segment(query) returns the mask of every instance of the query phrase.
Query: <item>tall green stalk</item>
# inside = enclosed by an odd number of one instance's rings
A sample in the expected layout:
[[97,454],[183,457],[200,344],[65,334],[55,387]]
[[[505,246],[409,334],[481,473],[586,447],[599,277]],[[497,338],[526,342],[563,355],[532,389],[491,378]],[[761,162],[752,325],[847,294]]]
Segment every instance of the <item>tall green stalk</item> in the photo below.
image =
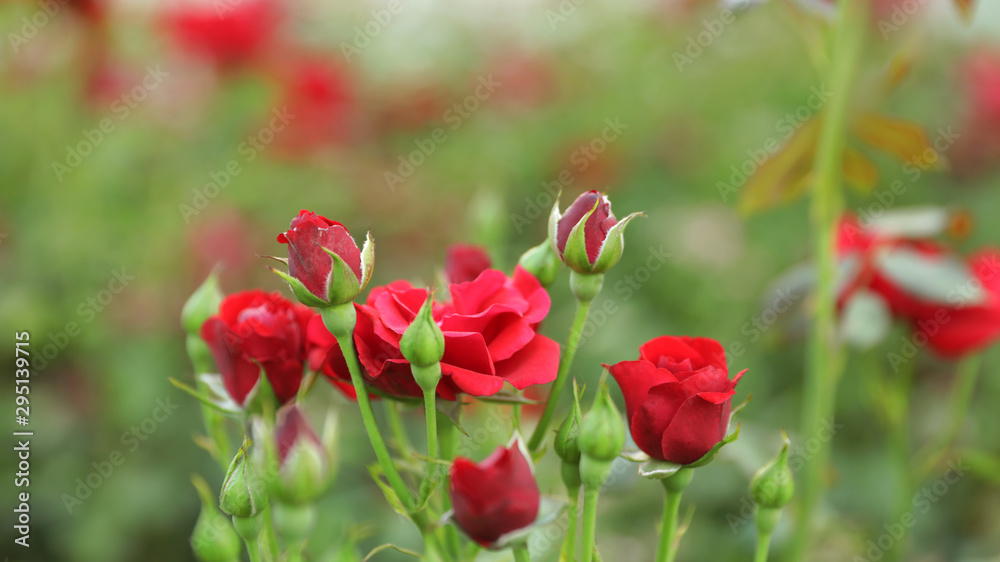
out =
[[566,345],[562,353],[557,374],[549,395],[542,415],[528,443],[528,450],[537,451],[544,440],[546,432],[551,423],[558,405],[559,400],[568,379],[568,373],[579,344],[586,320],[592,301],[585,301],[577,300],[575,315],[570,330]]
[[[801,425],[802,439],[809,439],[819,434],[823,421],[833,418],[837,384],[843,360],[839,352],[836,333],[835,286],[837,263],[834,244],[836,224],[843,206],[841,189],[843,159],[849,115],[849,104],[864,33],[868,31],[866,17],[868,0],[840,0],[834,32],[833,52],[828,79],[833,94],[824,113],[816,156],[815,183],[813,187],[810,214],[813,231],[814,252],[818,270],[815,317],[807,352],[807,363]],[[821,443],[818,452],[807,459],[803,471],[801,492],[796,528],[791,548],[790,561],[801,561],[805,559],[812,540],[815,511],[823,493],[823,472],[828,463],[830,443]]]

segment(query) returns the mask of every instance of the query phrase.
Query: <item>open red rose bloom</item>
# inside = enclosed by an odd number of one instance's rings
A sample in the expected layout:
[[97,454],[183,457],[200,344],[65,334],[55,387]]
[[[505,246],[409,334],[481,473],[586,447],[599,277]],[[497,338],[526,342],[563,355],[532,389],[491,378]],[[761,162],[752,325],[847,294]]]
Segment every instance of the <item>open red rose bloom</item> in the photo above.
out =
[[661,336],[640,346],[640,359],[633,361],[624,361],[607,367],[620,386],[625,399],[627,420],[635,443],[652,458],[680,464],[690,464],[701,458],[726,436],[731,409],[731,400],[743,372],[729,380],[723,347],[715,340],[704,338]]
[[[556,376],[559,358],[559,344],[535,331],[550,309],[550,297],[533,276],[518,266],[511,278],[496,270],[486,270],[473,281],[450,285],[451,300],[434,306],[433,317],[445,335],[445,354],[441,362],[442,378],[437,391],[439,396],[451,400],[461,393],[477,396],[495,395],[507,381],[516,389],[551,382]],[[354,334],[354,342],[365,373],[365,382],[375,390],[393,396],[421,397],[422,393],[412,376],[409,363],[404,359],[399,347],[400,338],[428,296],[427,289],[415,288],[406,281],[397,281],[386,286],[372,289],[365,305],[357,305],[357,324]],[[314,349],[310,356],[311,365],[333,379],[349,382],[350,376],[337,342],[317,316],[309,325],[308,338]]]

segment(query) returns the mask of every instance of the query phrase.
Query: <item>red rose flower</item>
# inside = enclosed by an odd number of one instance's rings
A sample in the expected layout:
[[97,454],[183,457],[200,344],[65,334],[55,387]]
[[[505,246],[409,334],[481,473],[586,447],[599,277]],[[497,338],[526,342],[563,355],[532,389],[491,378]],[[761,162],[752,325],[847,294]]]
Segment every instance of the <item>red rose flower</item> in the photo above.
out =
[[704,338],[662,336],[649,341],[640,347],[640,358],[635,361],[623,361],[607,368],[618,383],[623,393],[632,436],[636,444],[652,458],[680,464],[690,464],[701,458],[726,436],[735,387],[745,371],[739,373],[730,381],[723,347],[715,340]]
[[[970,280],[969,288],[981,285],[986,299],[980,304],[965,306],[960,302],[956,306],[952,305],[927,308],[914,318],[913,323],[914,331],[923,333],[926,337],[928,346],[941,355],[949,358],[962,356],[990,345],[1000,337],[1000,250],[988,249],[979,252],[969,259],[969,266],[976,280]],[[962,299],[962,292],[957,295]]]
[[509,448],[499,447],[487,458],[478,464],[466,458],[456,457],[451,469],[450,495],[454,511],[454,521],[469,537],[485,547],[491,545],[504,535],[528,526],[536,520],[540,504],[540,492],[531,468],[517,444]]
[[174,40],[185,51],[205,59],[216,66],[225,68],[249,63],[265,55],[272,46],[281,18],[281,7],[273,0],[245,0],[234,4],[194,6],[188,5],[173,11],[167,18],[166,25]]
[[[473,281],[450,285],[451,302],[435,305],[432,316],[442,329],[445,340],[445,353],[441,361],[442,377],[437,390],[443,398],[454,399],[457,392],[477,396],[495,395],[507,381],[517,389],[553,381],[558,367],[559,344],[535,331],[550,309],[550,301],[547,293],[533,276],[518,266],[512,279],[497,270],[487,270]],[[390,395],[418,397],[422,395],[399,348],[399,340],[427,298],[428,290],[414,288],[406,281],[397,281],[387,286],[373,288],[365,305],[357,305],[357,323],[354,334],[354,341],[368,384],[377,390]],[[339,349],[329,346],[321,365],[324,374],[341,380],[350,380]],[[317,322],[311,327],[312,339],[320,343],[324,326]]]
[[210,317],[201,327],[201,336],[210,348],[226,389],[234,401],[242,406],[259,379],[261,367],[280,402],[292,400],[298,391],[302,376],[305,357],[305,335],[308,322],[315,314],[308,308],[291,303],[279,294],[253,290],[230,295],[222,301],[218,315]]
[[481,273],[491,267],[491,259],[485,249],[479,246],[462,244],[454,244],[448,248],[445,263],[445,275],[449,283],[462,283],[475,280]]
[[282,67],[279,72],[281,94],[276,106],[288,115],[288,122],[276,136],[278,148],[288,155],[307,153],[318,148],[347,141],[352,135],[353,119],[357,115],[352,77],[341,66],[313,55],[291,55],[297,58]]
[[[288,274],[273,270],[287,281],[300,302],[312,306],[328,306],[352,301],[366,284],[373,266],[370,258],[366,260],[348,230],[340,223],[303,209],[291,222],[289,230],[277,236],[277,242],[288,245]],[[346,267],[347,272],[335,267],[334,257],[330,254],[335,254]],[[369,249],[370,239],[364,249]]]
[[610,230],[618,222],[613,213],[608,198],[593,190],[582,194],[573,202],[560,219],[557,226],[556,246],[560,255],[564,253],[571,231],[591,210],[595,211],[586,220],[584,227],[587,257],[591,264],[595,263]]

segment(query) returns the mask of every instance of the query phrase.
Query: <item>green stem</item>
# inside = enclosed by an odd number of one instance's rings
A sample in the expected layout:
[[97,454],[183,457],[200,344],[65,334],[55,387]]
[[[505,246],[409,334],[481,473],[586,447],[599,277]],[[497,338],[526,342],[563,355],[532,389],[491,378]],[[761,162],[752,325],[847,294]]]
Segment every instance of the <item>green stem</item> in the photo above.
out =
[[943,441],[945,448],[950,448],[957,440],[963,426],[980,371],[982,360],[982,354],[976,354],[966,358],[960,363],[950,404],[951,411],[949,428]]
[[269,504],[263,511],[263,519],[264,517],[263,528],[259,540],[263,544],[264,550],[268,555],[267,560],[278,560],[279,554],[279,546],[276,532],[272,516],[272,509]]
[[663,516],[661,527],[660,539],[657,552],[656,562],[672,562],[675,558],[677,550],[676,540],[678,512],[682,494],[687,485],[693,477],[693,469],[682,468],[670,477],[660,480],[665,490],[665,496]]
[[567,342],[562,354],[556,378],[552,387],[542,414],[528,444],[528,450],[537,451],[544,440],[545,433],[551,423],[561,395],[567,380],[570,367],[577,349],[592,301],[585,301],[577,300],[576,312],[570,330]]
[[396,469],[377,425],[372,409],[367,389],[365,388],[360,366],[355,352],[351,336],[344,337],[336,336],[337,340],[350,372],[352,381],[357,397],[357,401],[362,417],[363,423],[377,459],[389,483],[402,503],[408,510],[412,510],[414,506],[414,498]]
[[771,533],[764,533],[758,532],[757,537],[757,544],[755,553],[754,562],[767,562],[771,537]]
[[[867,29],[865,20],[866,0],[843,0],[839,3],[829,80],[833,95],[823,116],[816,158],[816,181],[813,189],[810,213],[814,234],[814,251],[818,265],[818,275],[815,318],[808,349],[802,413],[802,439],[814,438],[820,431],[823,423],[834,416],[837,381],[842,364],[837,342],[835,306],[836,300],[835,289],[837,262],[834,244],[835,227],[843,205],[841,190],[843,158],[846,139],[850,94],[855,78],[862,39]],[[829,455],[829,444],[820,442],[819,450],[807,460],[803,472],[797,526],[790,552],[790,561],[804,560],[811,543],[815,510],[823,493],[823,474]]]
[[[893,391],[890,411],[888,417],[888,444],[896,474],[896,504],[893,512],[895,516],[901,517],[911,509],[913,485],[909,429],[909,401],[913,369],[911,359],[891,382]],[[905,549],[908,527],[904,527],[902,535],[895,540],[887,555],[887,562],[900,559]]]
[[567,489],[568,497],[568,508],[567,513],[568,517],[567,524],[567,532],[562,547],[562,553],[560,558],[571,562],[576,560],[576,547],[578,519],[578,507],[580,486],[577,486],[573,489]]
[[428,391],[424,390],[424,404],[427,439],[427,455],[430,459],[435,460],[439,459],[436,398],[436,390]]
[[249,540],[245,542],[250,562],[262,562],[260,550],[257,540]]
[[582,535],[582,562],[592,562],[595,545],[595,537],[597,505],[600,488],[584,487],[584,494],[583,524]]
[[[443,414],[438,411],[438,429],[440,456],[441,460],[449,461],[453,460],[455,453],[457,427]],[[454,525],[444,525],[445,543],[449,553],[457,559],[461,559],[461,547],[458,532]],[[451,509],[450,498],[448,494],[440,494],[444,511]]]
[[515,562],[531,562],[530,556],[526,546],[522,545],[519,545],[512,548]]

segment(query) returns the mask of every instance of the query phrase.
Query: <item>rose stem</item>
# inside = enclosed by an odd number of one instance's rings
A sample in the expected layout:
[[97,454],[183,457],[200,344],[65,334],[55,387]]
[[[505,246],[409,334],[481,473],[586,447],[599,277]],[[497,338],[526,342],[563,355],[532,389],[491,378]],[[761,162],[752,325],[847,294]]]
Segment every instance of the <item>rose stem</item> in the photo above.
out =
[[672,562],[676,556],[675,540],[679,507],[683,492],[693,476],[693,470],[682,468],[677,472],[661,481],[665,490],[664,510],[659,543],[655,562]]
[[574,561],[576,557],[575,553],[577,533],[577,521],[578,517],[580,484],[571,489],[567,487],[568,502],[567,517],[568,515],[567,528],[567,533],[562,548],[562,553],[561,558],[570,561]]
[[356,320],[356,313],[353,302],[320,310],[323,320],[328,330],[335,336],[349,369],[363,423],[377,459],[390,485],[423,535],[427,552],[432,560],[440,557],[435,535],[429,528],[425,511],[412,512],[414,505],[414,498],[396,469],[377,425],[363,378],[353,342],[353,333]]
[[522,545],[518,545],[513,548],[513,551],[515,562],[530,562],[530,556],[526,546]]
[[757,542],[754,560],[754,562],[767,562],[770,542],[772,534],[758,531],[757,536]]
[[[841,192],[842,172],[850,95],[855,77],[863,35],[868,30],[866,21],[867,0],[845,0],[840,2],[834,32],[833,51],[828,75],[833,95],[822,118],[820,137],[816,155],[816,179],[813,189],[810,211],[818,273],[816,292],[816,310],[807,353],[807,363],[802,410],[802,438],[807,439],[817,435],[823,423],[834,415],[837,381],[842,365],[836,339],[835,286],[837,263],[834,245],[834,231],[843,204]],[[829,443],[820,443],[819,451],[806,461],[796,527],[790,551],[790,561],[803,561],[811,543],[815,510],[822,493],[822,475],[828,459]]]
[[595,534],[597,505],[600,487],[592,488],[585,485],[584,492],[583,527],[582,536],[582,558],[583,562],[592,562],[595,545]]
[[563,350],[556,378],[552,387],[542,414],[528,444],[528,449],[533,452],[538,450],[544,440],[546,431],[551,423],[561,395],[567,380],[570,367],[580,341],[582,333],[591,304],[592,300],[583,301],[578,299],[575,314],[566,345]]

